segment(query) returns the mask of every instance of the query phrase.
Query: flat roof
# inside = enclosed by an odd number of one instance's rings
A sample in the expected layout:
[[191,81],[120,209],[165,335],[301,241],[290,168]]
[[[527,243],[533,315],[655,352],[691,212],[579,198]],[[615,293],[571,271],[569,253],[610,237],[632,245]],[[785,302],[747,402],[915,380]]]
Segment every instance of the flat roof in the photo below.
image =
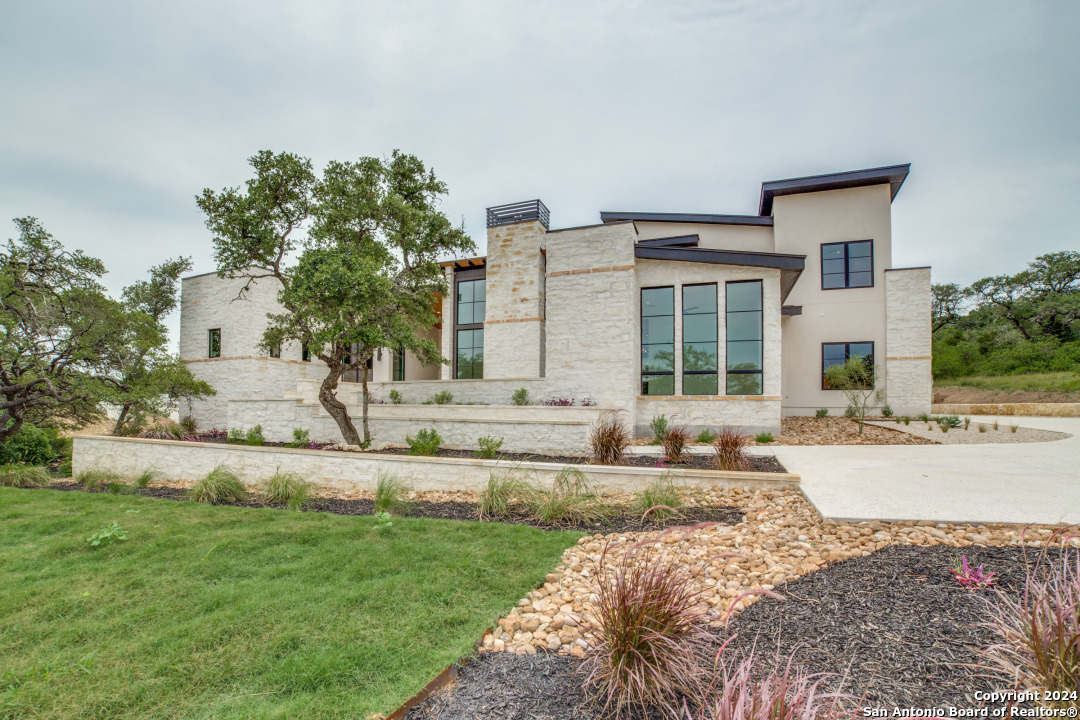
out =
[[911,163],[868,169],[763,182],[759,204],[759,216],[771,216],[774,197],[793,194],[875,185],[887,183],[891,184],[891,197],[895,198],[908,174],[910,167]]
[[773,226],[773,219],[769,217],[738,215],[710,214],[631,212],[601,211],[601,219],[603,223],[632,220],[636,221],[738,225]]
[[476,267],[484,266],[486,262],[486,256],[479,257],[451,260],[443,261],[439,263],[440,267],[449,267],[451,266],[459,268]]

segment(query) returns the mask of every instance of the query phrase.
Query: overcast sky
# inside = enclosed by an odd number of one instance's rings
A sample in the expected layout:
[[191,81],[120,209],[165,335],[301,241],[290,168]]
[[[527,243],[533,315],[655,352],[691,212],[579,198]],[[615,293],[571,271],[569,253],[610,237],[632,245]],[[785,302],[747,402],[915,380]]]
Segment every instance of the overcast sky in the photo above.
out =
[[3,0],[0,4],[0,212],[9,238],[16,234],[8,218],[34,214],[64,243],[105,259],[113,291],[143,276],[146,268],[181,253],[194,256],[195,272],[212,271],[211,242],[193,198],[202,188],[240,185],[250,175],[246,159],[260,149],[297,152],[322,164],[403,149],[430,164],[451,189],[443,208],[483,246],[485,206],[541,197],[551,210],[553,228],[596,223],[602,210],[756,214],[761,181],[911,162],[911,173],[893,207],[894,265],[933,265],[934,282],[967,282],[985,275],[1015,271],[1040,252],[1080,248],[1080,41],[1080,2],[896,2],[773,0],[766,2],[411,2],[61,2]]

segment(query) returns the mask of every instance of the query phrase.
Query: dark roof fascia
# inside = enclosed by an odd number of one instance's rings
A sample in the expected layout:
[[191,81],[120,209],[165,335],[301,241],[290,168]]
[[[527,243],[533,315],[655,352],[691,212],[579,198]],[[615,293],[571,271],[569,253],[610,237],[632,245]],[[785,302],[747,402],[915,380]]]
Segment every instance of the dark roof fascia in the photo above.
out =
[[678,247],[697,246],[699,243],[699,236],[695,234],[690,235],[638,240],[638,244],[647,247]]
[[769,217],[734,215],[700,214],[623,212],[601,211],[601,220],[605,223],[630,220],[648,222],[661,222],[763,226],[773,226],[773,219]]
[[803,309],[801,305],[786,305],[781,307],[781,316],[794,316],[801,315]]
[[639,244],[634,247],[637,258],[751,266],[803,271],[805,267],[805,255],[795,255],[787,254],[677,247],[651,247]]
[[759,204],[759,215],[764,216],[771,216],[774,197],[786,195],[875,185],[889,183],[891,187],[891,197],[895,198],[908,174],[911,165],[906,164],[846,172],[819,175],[763,182]]
[[932,266],[915,266],[913,267],[887,268],[883,272],[902,271],[909,270],[913,270],[932,269]]
[[613,223],[603,222],[596,224],[569,227],[565,228],[551,229],[547,230],[545,234],[550,234],[574,230],[588,229],[592,228],[603,227],[608,224],[629,224],[633,222],[632,220],[626,220]]

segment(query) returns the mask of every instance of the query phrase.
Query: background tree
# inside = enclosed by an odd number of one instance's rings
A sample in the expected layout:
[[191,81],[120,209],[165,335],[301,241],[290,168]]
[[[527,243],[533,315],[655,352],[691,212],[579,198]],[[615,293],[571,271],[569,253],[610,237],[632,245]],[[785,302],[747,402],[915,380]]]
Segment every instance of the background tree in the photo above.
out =
[[[274,277],[281,285],[279,300],[285,312],[272,315],[262,343],[266,349],[291,339],[302,344],[325,364],[328,371],[320,386],[319,399],[349,444],[367,444],[371,438],[368,422],[368,360],[378,347],[405,347],[425,362],[442,362],[435,343],[421,334],[438,320],[433,308],[434,294],[448,291],[437,257],[476,249],[471,240],[436,208],[447,187],[415,157],[395,151],[389,159],[363,158],[355,162],[331,162],[320,180],[316,180],[310,160],[291,154],[263,151],[249,159],[256,176],[246,182],[247,192],[234,188],[216,193],[208,189],[196,199],[214,236],[219,276],[247,278],[240,298],[252,282]],[[359,370],[363,387],[363,439],[336,393],[342,375]],[[300,236],[308,220],[314,220],[308,236]],[[285,263],[299,249],[294,267]]]
[[932,327],[932,333],[948,325],[956,323],[963,314],[963,304],[970,296],[970,292],[954,283],[932,285],[932,303],[931,307]]

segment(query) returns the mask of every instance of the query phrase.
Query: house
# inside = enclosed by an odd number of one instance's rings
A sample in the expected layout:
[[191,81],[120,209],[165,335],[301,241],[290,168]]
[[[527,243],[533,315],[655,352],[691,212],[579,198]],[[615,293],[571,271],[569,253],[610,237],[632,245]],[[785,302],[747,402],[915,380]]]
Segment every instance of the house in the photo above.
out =
[[[507,437],[505,449],[583,451],[588,425],[601,410],[618,409],[640,434],[662,413],[694,428],[730,425],[749,431],[778,431],[783,416],[845,411],[847,400],[824,381],[824,368],[858,354],[876,366],[876,385],[896,414],[929,413],[931,397],[930,269],[892,267],[891,204],[909,172],[908,164],[763,183],[757,215],[601,212],[599,224],[551,230],[548,209],[538,200],[488,208],[487,256],[443,262],[450,293],[436,300],[442,320],[431,332],[448,364],[426,367],[389,347],[371,359],[373,396],[384,401],[396,389],[406,404],[374,406],[371,417],[378,441],[399,441],[420,426],[436,426],[451,444],[470,446],[483,434]],[[257,349],[268,313],[277,310],[276,287],[262,280],[245,299],[236,299],[242,281],[209,274],[183,279],[180,353],[195,375],[213,385],[219,394],[191,408],[203,426],[270,426],[268,437],[289,435],[291,427],[310,427],[313,436],[341,437],[315,398],[325,369],[295,345],[268,354]],[[339,395],[352,408],[358,403],[357,384],[345,381]],[[449,391],[458,405],[421,405],[440,391]],[[512,407],[510,396],[525,387],[535,405]],[[575,399],[575,408],[536,406],[552,398]]]

